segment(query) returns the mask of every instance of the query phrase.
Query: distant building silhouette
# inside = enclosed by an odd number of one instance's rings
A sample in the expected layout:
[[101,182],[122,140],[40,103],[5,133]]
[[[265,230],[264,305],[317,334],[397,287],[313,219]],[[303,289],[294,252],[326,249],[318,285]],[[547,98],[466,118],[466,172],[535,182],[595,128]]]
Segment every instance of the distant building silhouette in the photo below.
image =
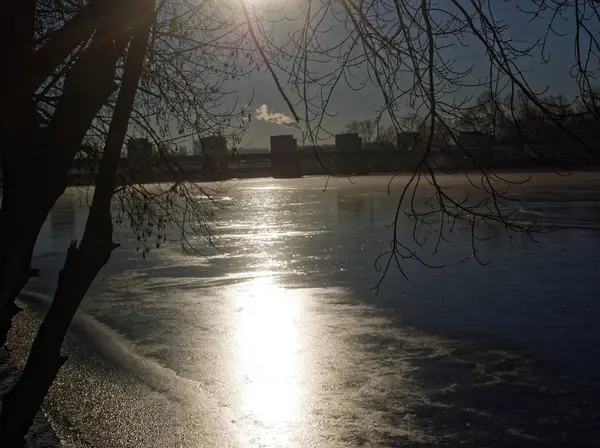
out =
[[[335,144],[299,146],[293,135],[271,136],[271,148],[243,148],[230,152],[227,140],[220,134],[194,140],[192,149],[168,143],[153,143],[147,138],[133,138],[128,140],[120,168],[120,182],[153,182],[180,179],[182,175],[191,180],[225,180],[230,178],[275,177],[300,177],[304,175],[359,175],[373,173],[387,173],[410,172],[421,164],[425,155],[429,158],[433,169],[448,170],[478,169],[483,165],[492,169],[541,168],[552,166],[574,168],[585,166],[598,168],[600,164],[598,156],[590,155],[583,143],[572,142],[568,145],[560,140],[525,144],[521,142],[510,143],[503,135],[497,138],[493,135],[480,132],[456,132],[449,138],[441,134],[434,137],[431,148],[426,148],[428,137],[416,132],[405,132],[396,134],[396,144],[383,140],[364,143],[356,132],[335,135]],[[69,185],[93,185],[98,169],[102,149],[89,144],[82,146],[70,168]]]
[[301,171],[297,142],[293,135],[281,135],[277,136],[271,136],[270,140],[271,146],[271,164],[273,177],[301,177]]
[[335,137],[335,145],[336,151],[342,152],[354,152],[362,150],[362,141],[357,133],[348,133],[344,134],[337,134]]
[[362,141],[358,134],[354,133],[348,133],[344,134],[337,134],[335,137],[335,147],[338,161],[337,166],[340,173],[349,175],[354,174],[364,174],[367,170],[365,156],[362,150]]

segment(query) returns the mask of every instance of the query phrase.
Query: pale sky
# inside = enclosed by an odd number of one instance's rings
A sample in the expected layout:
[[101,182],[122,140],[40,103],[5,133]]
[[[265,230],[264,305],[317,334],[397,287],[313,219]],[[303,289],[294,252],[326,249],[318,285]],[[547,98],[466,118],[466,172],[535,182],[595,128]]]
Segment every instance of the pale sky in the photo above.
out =
[[[246,103],[253,90],[254,98],[247,108],[254,112],[242,145],[248,147],[269,147],[269,136],[293,133],[300,139],[301,135],[298,131],[275,124],[257,120],[254,110],[265,104],[271,112],[276,112],[291,116],[288,107],[277,90],[271,77],[266,71],[254,72],[249,78],[230,85],[238,94],[240,104]],[[544,65],[541,62],[541,55],[539,51],[520,66],[527,70],[526,77],[533,87],[541,91],[548,89],[548,93],[556,94],[561,93],[572,97],[577,91],[574,81],[569,77],[569,72],[575,61],[572,30],[563,25],[564,36],[549,35],[547,45],[551,62]],[[332,132],[341,132],[350,121],[373,118],[383,103],[382,94],[373,86],[367,86],[359,91],[352,91],[343,83],[339,83],[328,110],[336,116],[326,120],[325,127]],[[548,13],[536,22],[529,22],[522,12],[518,12],[517,5],[531,7],[532,1],[519,0],[510,2],[500,1],[494,2],[494,16],[497,20],[504,18],[506,24],[510,25],[510,33],[516,41],[533,42],[544,35]],[[471,65],[475,67],[470,79],[475,80],[479,77],[485,77],[489,69],[489,61],[481,45],[475,42],[467,48],[457,46],[447,49],[449,56],[455,59],[458,66],[466,67]],[[276,25],[276,36],[282,36],[286,28],[293,27],[289,22],[282,21]],[[454,95],[459,98],[474,94],[472,90],[462,89]],[[292,91],[285,78],[281,78],[283,86],[287,94],[294,98]],[[331,43],[339,38],[339,29],[331,32]],[[450,0],[437,0],[438,7],[451,4]],[[302,107],[298,111],[302,115]],[[482,91],[481,87],[474,90]]]

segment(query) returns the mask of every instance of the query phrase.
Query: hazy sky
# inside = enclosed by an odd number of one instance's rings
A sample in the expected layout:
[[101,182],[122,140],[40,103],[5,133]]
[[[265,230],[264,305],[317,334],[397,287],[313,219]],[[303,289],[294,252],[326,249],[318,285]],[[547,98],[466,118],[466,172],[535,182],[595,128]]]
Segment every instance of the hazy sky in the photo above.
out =
[[[565,20],[557,31],[566,34],[559,36],[549,32],[546,55],[551,59],[549,63],[542,64],[541,52],[537,51],[528,59],[522,61],[520,66],[527,70],[526,77],[533,87],[539,91],[549,89],[548,93],[561,93],[573,97],[577,91],[569,72],[574,63],[573,24]],[[239,102],[244,103],[254,91],[254,98],[248,108],[254,112],[242,145],[252,147],[269,147],[269,136],[294,133],[300,138],[300,132],[276,124],[258,120],[254,111],[263,105],[268,106],[269,111],[291,115],[269,74],[264,70],[254,73],[244,81],[232,85],[239,96]],[[352,91],[343,82],[338,85],[328,110],[337,116],[325,120],[325,127],[332,132],[341,132],[350,121],[375,117],[376,112],[383,105],[383,98],[378,89],[370,85],[359,91]],[[494,8],[493,15],[498,20],[503,19],[505,25],[511,26],[508,32],[515,41],[534,42],[544,36],[550,16],[547,12],[535,21],[529,21],[527,16],[518,10],[516,6],[531,7],[532,1],[499,1],[493,1]],[[457,66],[463,67],[474,66],[474,70],[470,77],[474,81],[484,78],[489,71],[489,60],[480,44],[474,42],[467,48],[456,46],[446,49],[449,59],[455,59]],[[284,36],[286,28],[294,28],[293,24],[282,20],[275,31],[276,37]],[[324,43],[334,43],[344,31],[339,29],[330,32],[330,37],[321,37]],[[458,98],[465,97],[475,93],[472,89],[463,89],[454,94]],[[281,80],[287,94],[294,98],[292,90],[283,76]],[[444,8],[451,4],[451,0],[437,0],[438,8]],[[411,76],[407,75],[405,82],[411,82]],[[467,0],[461,2],[467,4]]]

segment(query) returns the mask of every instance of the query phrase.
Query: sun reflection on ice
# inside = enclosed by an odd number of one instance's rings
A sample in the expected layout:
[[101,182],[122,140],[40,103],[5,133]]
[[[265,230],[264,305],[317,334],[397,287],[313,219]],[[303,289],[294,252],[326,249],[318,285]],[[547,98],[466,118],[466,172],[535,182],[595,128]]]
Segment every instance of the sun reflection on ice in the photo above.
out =
[[301,310],[301,302],[300,297],[280,287],[272,276],[262,276],[245,283],[238,291],[235,298],[239,318],[236,327],[236,343],[238,351],[237,372],[242,382],[241,407],[246,421],[251,424],[251,438],[262,445],[285,446],[300,415],[302,394],[301,378],[302,374],[302,350],[298,324]]

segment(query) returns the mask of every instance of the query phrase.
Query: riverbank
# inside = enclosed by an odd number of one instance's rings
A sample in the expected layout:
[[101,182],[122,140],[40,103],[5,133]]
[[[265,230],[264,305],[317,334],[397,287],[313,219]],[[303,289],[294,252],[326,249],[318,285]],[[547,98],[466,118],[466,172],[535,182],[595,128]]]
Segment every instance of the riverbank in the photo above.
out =
[[[35,418],[32,426],[27,437],[26,448],[57,448],[62,445],[48,422],[43,412],[38,412]],[[20,373],[19,370],[12,360],[6,347],[0,347],[0,409],[1,407],[2,397],[9,392],[18,379]]]

